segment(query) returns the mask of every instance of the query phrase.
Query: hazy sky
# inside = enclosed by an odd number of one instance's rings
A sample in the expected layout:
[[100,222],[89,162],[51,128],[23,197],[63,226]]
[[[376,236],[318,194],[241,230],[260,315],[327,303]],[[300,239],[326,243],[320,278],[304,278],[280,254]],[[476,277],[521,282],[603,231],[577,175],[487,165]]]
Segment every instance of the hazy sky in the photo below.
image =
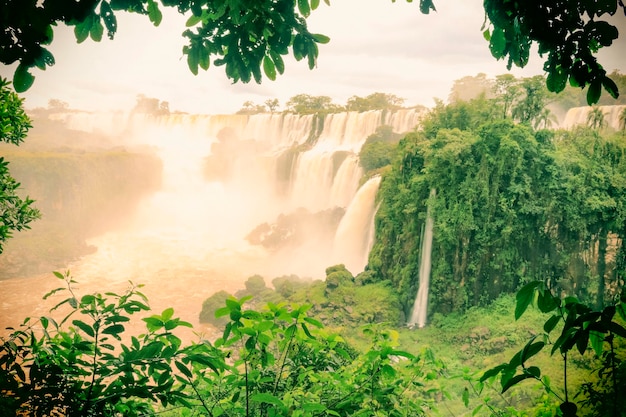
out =
[[[506,72],[506,62],[492,59],[480,29],[484,18],[481,0],[439,0],[435,2],[438,12],[423,16],[419,11],[418,2],[408,3],[398,0],[395,4],[388,0],[332,0],[330,8],[323,3],[309,18],[309,30],[330,36],[332,42],[321,46],[317,69],[310,71],[305,61],[286,60],[286,72],[274,82],[265,79],[261,85],[254,83],[232,85],[225,75],[223,67],[214,67],[193,77],[181,52],[185,42],[181,35],[186,19],[170,9],[159,27],[154,28],[145,16],[118,14],[118,31],[114,40],[95,43],[90,40],[78,45],[71,30],[62,25],[55,30],[55,38],[51,48],[57,63],[45,71],[33,70],[36,79],[33,87],[25,94],[27,108],[47,105],[49,99],[56,98],[68,102],[72,108],[90,110],[131,109],[138,93],[168,101],[171,109],[195,113],[233,113],[248,99],[260,104],[268,98],[278,98],[282,105],[292,96],[302,93],[331,96],[337,104],[343,104],[352,95],[365,96],[374,92],[391,93],[406,99],[406,105],[432,105],[434,97],[446,99],[453,81],[467,75],[475,75],[483,71],[490,77]],[[603,53],[601,61],[609,72],[616,68],[626,74],[626,20],[622,15],[619,20],[621,39]],[[535,54],[526,69],[512,71],[517,76],[528,76],[542,73],[542,60]],[[1,66],[0,75],[11,78],[14,68]]]

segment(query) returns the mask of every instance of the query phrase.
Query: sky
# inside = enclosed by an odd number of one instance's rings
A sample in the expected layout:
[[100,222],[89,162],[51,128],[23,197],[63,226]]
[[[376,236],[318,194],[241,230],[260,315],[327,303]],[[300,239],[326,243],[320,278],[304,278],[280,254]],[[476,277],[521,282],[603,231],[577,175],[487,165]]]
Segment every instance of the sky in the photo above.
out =
[[[316,69],[310,71],[305,60],[286,59],[285,73],[273,82],[264,78],[262,84],[232,84],[221,67],[213,67],[194,76],[189,70],[182,49],[186,42],[182,35],[186,19],[173,10],[166,10],[160,27],[154,27],[145,16],[118,13],[118,30],[113,41],[104,36],[100,44],[89,40],[77,45],[72,29],[61,25],[55,29],[54,40],[50,49],[57,63],[45,71],[34,69],[35,83],[24,95],[26,108],[46,107],[51,98],[67,102],[71,108],[92,111],[131,110],[139,94],[167,101],[171,110],[205,114],[224,114],[236,112],[246,100],[260,104],[269,99],[278,98],[282,107],[289,98],[301,93],[330,96],[336,104],[344,104],[350,96],[366,96],[375,92],[394,94],[404,99],[407,106],[419,105],[432,106],[435,98],[446,100],[454,80],[484,72],[490,77],[507,72],[505,61],[496,61],[491,55],[481,32],[484,16],[481,0],[436,0],[437,12],[426,15],[419,13],[419,2],[408,3],[402,0],[331,0],[331,6],[321,3],[308,20],[309,31],[330,36],[331,43],[319,46],[320,52]],[[626,74],[626,20],[622,15],[617,21],[621,36],[615,44],[601,53],[600,61],[609,72],[616,69]],[[526,68],[511,71],[516,77],[543,74],[541,57],[534,54]],[[0,66],[0,75],[11,79],[14,66]]]

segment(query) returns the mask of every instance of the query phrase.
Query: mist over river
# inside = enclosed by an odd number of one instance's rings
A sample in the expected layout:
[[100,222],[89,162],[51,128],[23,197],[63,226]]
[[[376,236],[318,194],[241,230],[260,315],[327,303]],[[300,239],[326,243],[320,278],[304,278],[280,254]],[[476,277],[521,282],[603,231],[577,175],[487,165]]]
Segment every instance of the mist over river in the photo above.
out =
[[[358,154],[363,143],[380,126],[389,124],[398,133],[411,131],[418,123],[420,112],[411,108],[392,112],[373,111],[330,114],[322,119],[312,115],[276,114],[240,115],[199,115],[173,114],[158,116],[135,113],[113,113],[99,114],[80,112],[52,113],[46,115],[47,121],[61,124],[80,140],[73,142],[66,138],[45,146],[46,162],[74,158],[91,158],[101,152],[117,152],[128,160],[126,153],[139,153],[158,157],[160,178],[153,180],[139,162],[125,162],[124,169],[107,160],[101,173],[90,160],[84,173],[69,172],[98,179],[72,188],[72,195],[62,195],[26,179],[21,180],[24,190],[42,207],[48,205],[62,214],[89,207],[106,219],[108,214],[116,217],[106,222],[107,227],[92,227],[86,235],[90,253],[71,261],[47,261],[44,270],[28,276],[5,274],[0,283],[0,328],[18,325],[24,317],[44,315],[63,295],[56,295],[42,303],[41,296],[61,283],[51,272],[69,270],[78,283],[78,293],[124,291],[130,281],[143,284],[152,308],[158,312],[171,305],[179,316],[197,326],[203,300],[219,290],[236,292],[250,275],[261,274],[269,286],[274,277],[291,274],[323,280],[325,267],[343,262],[354,275],[363,270],[372,242],[376,192],[380,179],[375,177],[367,181],[358,162]],[[96,204],[81,200],[80,195],[97,194],[102,189],[99,184],[114,184]],[[121,191],[132,181],[144,192],[131,202]],[[32,135],[35,141],[50,134],[35,119]],[[6,253],[10,260],[20,258],[20,253],[9,240]],[[33,148],[27,158],[43,151],[40,146]],[[45,171],[41,178],[50,178],[58,173]]]

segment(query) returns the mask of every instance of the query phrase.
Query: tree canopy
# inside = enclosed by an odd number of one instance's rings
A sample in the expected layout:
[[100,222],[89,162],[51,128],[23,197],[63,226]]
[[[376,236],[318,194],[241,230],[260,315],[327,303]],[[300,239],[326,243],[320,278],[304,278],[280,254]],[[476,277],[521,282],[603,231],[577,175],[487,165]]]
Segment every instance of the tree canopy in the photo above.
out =
[[[319,44],[329,42],[328,36],[309,32],[306,19],[319,5],[321,0],[225,0],[95,0],[43,2],[16,0],[3,0],[0,21],[4,30],[0,35],[0,62],[8,64],[19,62],[13,81],[17,92],[26,91],[35,80],[30,71],[34,66],[43,70],[56,62],[47,47],[53,40],[53,26],[62,23],[73,26],[77,41],[82,42],[89,37],[95,41],[100,41],[106,29],[107,36],[112,39],[117,31],[117,12],[124,11],[146,15],[153,24],[159,25],[162,19],[161,7],[176,7],[181,14],[191,14],[182,35],[188,40],[183,49],[191,72],[197,75],[199,68],[207,70],[211,64],[225,67],[226,75],[234,82],[262,81],[262,72],[271,81],[284,72],[283,57],[291,52],[298,61],[306,58],[309,68],[315,68]],[[599,101],[603,87],[615,99],[618,95],[618,87],[595,57],[600,49],[611,45],[619,34],[617,27],[610,23],[608,17],[622,11],[626,14],[626,5],[620,0],[587,1],[583,0],[543,3],[514,0],[485,0],[484,5],[486,18],[482,28],[492,54],[496,59],[508,59],[507,67],[524,67],[528,61],[532,44],[536,44],[540,55],[544,58],[548,90],[559,93],[569,84],[576,87],[587,87],[587,101],[590,105]],[[419,9],[423,14],[436,10],[432,0],[420,0]]]
[[[0,156],[0,254],[3,250],[3,243],[11,236],[13,231],[19,231],[25,228],[29,228],[29,223],[40,216],[39,211],[32,207],[33,200],[20,197],[17,191],[21,185],[9,173],[7,160]],[[15,145],[19,145],[23,140],[28,130],[31,126],[30,121],[22,106],[22,100],[15,93],[10,90],[8,82],[0,77],[0,141]]]
[[[383,154],[381,144],[366,143],[361,152],[361,161],[383,171],[376,222],[376,240],[369,256],[368,271],[375,279],[392,281],[408,314],[418,287],[422,234],[428,210],[433,210],[434,228],[430,303],[434,311],[445,313],[488,302],[503,292],[514,291],[527,280],[544,280],[568,293],[594,303],[602,309],[620,285],[617,260],[623,258],[624,206],[623,170],[625,145],[622,135],[609,129],[603,131],[604,113],[598,106],[589,113],[588,126],[570,130],[537,130],[549,122],[549,113],[544,114],[546,89],[540,76],[517,80],[499,78],[501,86],[487,99],[483,93],[470,102],[458,101],[445,106],[440,102],[421,122],[421,129],[405,136],[397,146]],[[509,91],[514,84],[519,88],[512,100]]]

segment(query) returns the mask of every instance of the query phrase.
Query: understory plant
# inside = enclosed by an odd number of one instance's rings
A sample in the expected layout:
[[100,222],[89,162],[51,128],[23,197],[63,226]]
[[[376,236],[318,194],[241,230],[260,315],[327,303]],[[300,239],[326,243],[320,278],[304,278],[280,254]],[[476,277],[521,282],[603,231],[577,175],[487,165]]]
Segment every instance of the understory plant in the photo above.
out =
[[145,329],[141,335],[129,336],[126,327],[135,313],[150,311],[146,297],[139,291],[140,287],[133,285],[123,294],[114,293],[77,295],[73,286],[75,282],[68,272],[64,274],[55,272],[56,277],[64,282],[65,286],[57,288],[45,295],[44,299],[58,292],[66,292],[68,296],[56,305],[51,311],[64,309],[68,311],[59,322],[52,317],[42,317],[36,320],[27,318],[18,330],[14,330],[7,338],[0,338],[0,415],[59,416],[135,416],[152,414],[155,405],[186,404],[189,395],[186,389],[189,384],[181,375],[191,362],[219,370],[225,367],[222,359],[209,343],[198,343],[183,347],[181,339],[173,333],[180,326],[192,327],[189,323],[173,317],[173,309],[166,309],[160,314],[143,318]]
[[[560,404],[557,413],[565,417],[585,416],[626,417],[626,329],[622,326],[626,320],[626,293],[622,287],[621,297],[615,299],[613,303],[601,309],[594,309],[573,297],[561,297],[554,294],[544,282],[533,281],[521,288],[516,297],[515,320],[519,319],[532,303],[542,312],[550,315],[543,326],[542,332],[531,337],[524,347],[512,357],[508,363],[503,363],[485,372],[479,380],[484,383],[494,378],[499,378],[502,393],[528,379],[537,381],[542,384],[547,393],[557,398]],[[545,349],[550,347],[550,355],[559,354],[563,360],[563,389],[552,386],[549,375],[543,375],[540,367],[529,363],[530,359]],[[583,357],[592,355],[588,362],[591,370],[590,380],[584,383],[572,394],[573,389],[568,384],[568,367],[576,350]]]
[[397,349],[397,332],[378,324],[365,327],[363,331],[370,339],[369,348],[362,352],[356,350],[338,335],[326,330],[320,322],[307,314],[310,305],[268,304],[260,310],[247,309],[245,303],[249,298],[228,298],[216,314],[228,319],[221,337],[213,342],[204,340],[185,345],[176,333],[191,324],[174,317],[173,308],[142,318],[143,328],[138,335],[131,325],[134,314],[150,312],[149,302],[138,286],[133,285],[123,294],[112,293],[77,295],[75,282],[68,273],[54,273],[65,284],[45,295],[44,299],[58,293],[67,295],[50,312],[63,313],[60,320],[50,317],[24,320],[20,328],[0,340],[0,415],[59,416],[152,416],[156,415],[189,416],[418,416],[425,415],[442,393],[437,381],[446,370],[428,349],[416,355]]

